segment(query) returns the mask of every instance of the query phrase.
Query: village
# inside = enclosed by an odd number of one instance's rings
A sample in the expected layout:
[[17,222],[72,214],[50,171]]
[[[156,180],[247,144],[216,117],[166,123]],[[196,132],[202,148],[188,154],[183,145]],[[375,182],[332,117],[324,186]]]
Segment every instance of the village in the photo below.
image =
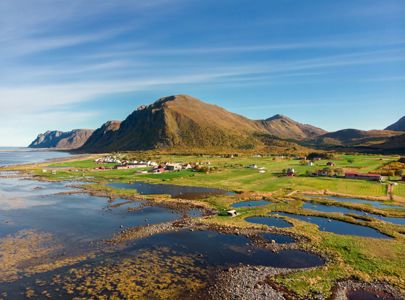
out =
[[197,172],[209,172],[210,168],[210,162],[176,163],[172,162],[163,162],[159,163],[154,161],[132,160],[122,160],[115,156],[109,156],[105,157],[97,158],[94,162],[100,165],[109,164],[116,164],[112,167],[100,166],[95,169],[98,170],[109,170],[114,169],[118,170],[137,169],[143,169],[137,172],[139,174],[149,174],[147,173],[159,174],[167,172],[174,172],[184,170],[191,170]]
[[[117,156],[108,156],[96,158],[94,162],[99,166],[94,169],[97,171],[138,169],[137,174],[158,174],[170,172],[178,172],[184,170],[190,170],[194,172],[200,172],[209,173],[217,168],[212,166],[211,161],[185,162],[160,162],[149,160],[134,160],[122,159]],[[291,167],[280,170],[280,175],[288,177],[294,177],[298,176],[305,177],[324,177],[337,178],[354,179],[379,182],[383,183],[389,181],[390,176],[385,176],[378,173],[370,173],[356,172],[352,170],[340,167],[336,167],[336,163],[332,160],[327,160],[324,163],[324,158],[320,157],[316,157],[296,156],[291,159],[299,162],[299,166],[308,167],[304,172],[298,172],[295,167]],[[255,170],[260,174],[264,174],[267,172],[266,168],[257,164],[246,164],[243,168]],[[292,158],[280,156],[279,159],[288,160]],[[401,181],[405,181],[405,175],[399,175]],[[234,155],[224,156],[229,159],[234,159]],[[256,156],[253,158],[262,158],[262,156]],[[394,185],[395,183],[390,183]]]

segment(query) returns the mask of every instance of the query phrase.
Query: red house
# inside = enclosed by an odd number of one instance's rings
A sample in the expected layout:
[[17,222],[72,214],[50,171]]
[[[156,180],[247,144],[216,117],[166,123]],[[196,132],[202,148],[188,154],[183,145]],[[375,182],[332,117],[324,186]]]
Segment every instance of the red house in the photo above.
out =
[[295,170],[292,168],[288,168],[290,169],[287,169],[286,175],[289,177],[291,177],[295,176]]
[[371,174],[353,173],[345,173],[345,178],[354,179],[358,179],[374,181],[380,181],[382,180],[382,176],[379,174]]

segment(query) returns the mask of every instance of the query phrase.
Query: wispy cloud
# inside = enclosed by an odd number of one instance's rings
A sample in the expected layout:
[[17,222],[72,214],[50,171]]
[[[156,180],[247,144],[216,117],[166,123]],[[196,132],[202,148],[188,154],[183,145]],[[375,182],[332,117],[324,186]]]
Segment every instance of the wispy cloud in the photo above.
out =
[[[113,94],[144,92],[153,93],[155,89],[172,91],[174,86],[184,88],[192,87],[207,90],[224,87],[229,88],[249,87],[266,93],[276,86],[288,87],[297,84],[309,84],[331,82],[341,83],[346,81],[381,84],[392,81],[402,81],[404,77],[398,66],[403,66],[405,59],[405,32],[397,28],[394,34],[386,34],[386,26],[379,31],[373,26],[353,32],[344,30],[338,31],[309,28],[305,35],[305,28],[297,29],[296,17],[286,13],[279,18],[289,22],[270,22],[278,19],[267,15],[255,19],[253,26],[225,11],[212,10],[213,1],[191,5],[187,0],[120,1],[42,0],[35,1],[6,0],[0,2],[0,119],[9,125],[0,127],[0,139],[10,138],[13,127],[17,128],[19,124],[31,133],[29,127],[42,128],[46,127],[55,128],[50,122],[60,123],[61,127],[76,126],[96,117],[89,112],[78,110],[84,104]],[[383,10],[378,12],[375,5],[369,9],[354,6],[352,16],[367,17],[383,14],[392,14],[396,5],[384,5]],[[300,103],[286,103],[281,107],[274,103],[264,107],[271,109],[296,107]],[[307,12],[304,17],[326,23],[327,15],[315,16]],[[385,74],[368,74],[367,70],[372,68],[385,69]],[[346,11],[337,11],[333,16],[341,15],[350,18]],[[69,120],[59,122],[63,115],[70,115]],[[345,76],[351,72],[368,76]],[[252,105],[249,110],[260,109],[260,105]]]

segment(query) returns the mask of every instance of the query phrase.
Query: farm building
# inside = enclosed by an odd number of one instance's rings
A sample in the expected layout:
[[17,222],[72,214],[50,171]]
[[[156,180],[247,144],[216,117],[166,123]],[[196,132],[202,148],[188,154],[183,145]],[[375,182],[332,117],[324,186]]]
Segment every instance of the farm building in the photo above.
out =
[[384,178],[379,174],[370,174],[352,173],[345,173],[345,178],[352,179],[359,179],[375,181],[380,181]]
[[286,172],[286,176],[291,177],[295,176],[295,170],[292,168],[288,168]]
[[166,170],[171,171],[178,171],[182,170],[182,165],[177,163],[170,163],[166,164]]

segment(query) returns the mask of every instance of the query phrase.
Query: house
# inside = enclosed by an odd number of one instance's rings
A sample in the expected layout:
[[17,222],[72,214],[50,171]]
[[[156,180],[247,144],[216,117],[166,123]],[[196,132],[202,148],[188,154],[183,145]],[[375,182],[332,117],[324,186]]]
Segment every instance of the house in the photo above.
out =
[[123,164],[115,166],[115,169],[120,170],[127,169],[144,168],[148,166],[145,164]]
[[351,172],[353,173],[345,173],[345,178],[352,179],[358,179],[374,181],[382,181],[383,177],[379,174],[369,174],[355,173]]
[[259,167],[255,164],[251,164],[253,165],[250,165],[246,168],[256,169]]
[[288,168],[286,172],[286,176],[291,177],[295,176],[295,170],[292,168]]
[[329,166],[335,166],[335,163],[334,163],[330,161],[329,162],[328,161],[326,165]]
[[185,164],[184,166],[183,164],[183,169],[187,169],[186,170],[188,169],[192,169],[193,168],[191,164]]
[[311,161],[310,160],[307,164],[307,166],[314,166],[314,163]]
[[327,169],[323,169],[321,170],[317,170],[316,175],[319,176],[328,176],[328,171]]
[[182,165],[178,163],[170,163],[166,164],[166,170],[171,171],[178,171],[182,170]]
[[262,169],[262,170],[257,171],[261,174],[267,173],[266,172],[266,171]]
[[165,168],[155,168],[154,170],[153,168],[153,173],[157,174],[162,173],[166,172],[165,171]]

